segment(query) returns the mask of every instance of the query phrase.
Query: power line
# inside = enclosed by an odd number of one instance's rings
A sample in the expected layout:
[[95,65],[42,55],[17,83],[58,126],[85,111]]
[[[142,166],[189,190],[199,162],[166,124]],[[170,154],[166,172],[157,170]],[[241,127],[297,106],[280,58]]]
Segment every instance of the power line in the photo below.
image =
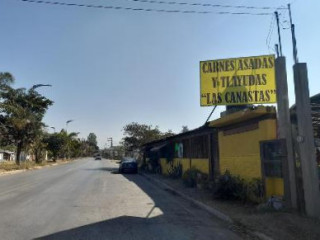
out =
[[268,34],[266,40],[266,44],[268,48],[269,52],[270,50],[270,44],[272,37],[273,32],[275,24],[275,18],[272,14],[272,18],[271,20]]
[[177,10],[159,9],[141,8],[125,7],[109,5],[103,5],[81,4],[75,3],[59,2],[55,1],[35,0],[19,0],[26,3],[44,4],[49,5],[55,5],[73,7],[93,8],[97,9],[114,10],[120,10],[137,11],[165,13],[173,13],[194,14],[207,14],[228,15],[246,15],[263,16],[267,16],[272,15],[272,13],[262,12],[258,13],[244,12],[237,12],[223,11],[217,12],[205,11],[183,10]]
[[178,5],[197,6],[205,7],[222,8],[231,8],[242,9],[261,10],[273,10],[286,9],[288,8],[282,7],[270,7],[266,6],[260,7],[255,6],[237,5],[225,5],[221,4],[201,3],[193,3],[174,1],[167,1],[147,0],[125,0],[123,1],[134,2],[146,3],[155,4],[159,4],[174,5]]

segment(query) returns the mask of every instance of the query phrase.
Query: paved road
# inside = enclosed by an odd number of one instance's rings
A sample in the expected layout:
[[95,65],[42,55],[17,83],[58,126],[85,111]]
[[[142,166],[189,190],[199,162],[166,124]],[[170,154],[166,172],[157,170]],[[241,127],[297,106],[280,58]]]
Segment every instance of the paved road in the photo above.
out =
[[125,175],[111,173],[118,166],[108,160],[96,161],[92,159],[81,159],[68,164],[44,168],[40,170],[29,171],[8,176],[0,176],[0,240],[39,239],[77,239],[90,240],[107,239],[113,240],[124,239],[128,240],[135,239],[162,240],[231,239],[241,239],[235,233],[230,230],[226,224],[211,216],[182,199],[155,186],[142,176],[133,174]]

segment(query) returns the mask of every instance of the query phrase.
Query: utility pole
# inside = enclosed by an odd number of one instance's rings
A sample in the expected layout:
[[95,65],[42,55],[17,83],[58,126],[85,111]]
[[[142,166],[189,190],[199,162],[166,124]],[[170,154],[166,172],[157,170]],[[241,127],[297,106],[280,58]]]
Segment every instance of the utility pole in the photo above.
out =
[[296,41],[295,32],[295,25],[293,23],[292,18],[291,7],[289,3],[288,6],[290,21],[290,25],[292,36],[293,52],[293,59],[295,64],[297,64],[299,62],[298,59],[297,45]]
[[279,50],[279,45],[277,44],[275,44],[275,49],[277,57],[277,58],[280,57]]
[[295,31],[295,26],[292,20],[291,6],[288,4],[289,15],[290,19],[290,26],[292,35],[293,53],[294,67],[293,65],[295,90],[296,106],[296,111],[298,130],[297,142],[299,155],[301,166],[305,211],[307,215],[313,217],[320,217],[320,188],[319,190],[320,183],[317,166],[315,145],[310,102],[309,85],[308,81],[307,64],[305,63],[299,63]]
[[275,11],[275,15],[277,23],[278,34],[278,38],[280,53],[279,55],[280,57],[283,56],[282,53],[282,48],[281,37],[280,26],[279,19],[279,15],[277,11]]
[[278,135],[279,139],[286,139],[287,159],[283,163],[283,167],[284,187],[284,191],[285,203],[287,207],[291,208],[297,208],[297,191],[296,187],[295,164],[294,152],[293,150],[292,133],[290,115],[288,93],[287,75],[286,68],[286,61],[285,57],[278,57],[275,61],[276,84],[277,94],[277,103]]
[[111,156],[113,160],[114,155],[113,148],[113,141],[112,137],[106,139],[108,140],[106,141],[110,142]]
[[294,73],[294,77],[296,101],[296,111],[298,127],[298,136],[297,138],[299,155],[301,164],[305,209],[307,215],[313,217],[320,217],[320,199],[319,180],[316,159],[316,152],[312,122],[310,101],[307,68],[307,63],[296,63],[293,67]]
[[108,140],[106,141],[110,142],[110,146],[112,149],[113,145],[113,141],[112,137],[106,139]]

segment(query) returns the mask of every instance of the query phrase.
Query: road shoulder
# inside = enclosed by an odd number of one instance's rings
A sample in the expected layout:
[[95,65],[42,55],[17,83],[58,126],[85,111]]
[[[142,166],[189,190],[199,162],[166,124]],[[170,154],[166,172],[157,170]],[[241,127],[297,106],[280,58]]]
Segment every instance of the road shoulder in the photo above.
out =
[[161,175],[141,173],[144,177],[161,187],[189,201],[220,219],[233,224],[238,227],[243,228],[243,230],[249,232],[258,239],[266,240],[275,239],[292,239],[297,240],[308,239],[320,239],[320,221],[302,216],[294,212],[286,211],[282,211],[278,212],[261,209],[253,205],[247,205],[237,202],[220,201],[213,199],[212,193],[207,190],[205,190],[194,188],[186,188],[183,184],[181,180],[175,180]]
[[50,167],[65,164],[73,162],[76,159],[72,159],[68,160],[58,160],[55,162],[46,162],[46,164],[34,164],[31,166],[29,166],[26,168],[25,169],[23,163],[21,164],[20,169],[5,170],[0,168],[0,177],[3,176],[9,175],[16,174],[32,170],[36,170],[48,167]]

